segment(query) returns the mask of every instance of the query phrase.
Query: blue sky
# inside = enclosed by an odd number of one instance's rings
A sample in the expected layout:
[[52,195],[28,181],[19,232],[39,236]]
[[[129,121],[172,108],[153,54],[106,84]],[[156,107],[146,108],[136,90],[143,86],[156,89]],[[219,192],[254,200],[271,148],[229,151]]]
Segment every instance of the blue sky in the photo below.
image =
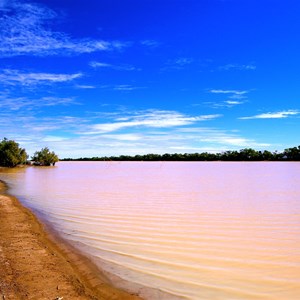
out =
[[61,157],[78,157],[129,154],[191,152],[218,152],[249,147],[257,149],[279,150],[300,144],[299,72],[300,68],[300,2],[291,0],[114,0],[51,0],[28,1],[0,0],[0,138],[6,137],[18,141],[31,156],[35,151],[47,146]]

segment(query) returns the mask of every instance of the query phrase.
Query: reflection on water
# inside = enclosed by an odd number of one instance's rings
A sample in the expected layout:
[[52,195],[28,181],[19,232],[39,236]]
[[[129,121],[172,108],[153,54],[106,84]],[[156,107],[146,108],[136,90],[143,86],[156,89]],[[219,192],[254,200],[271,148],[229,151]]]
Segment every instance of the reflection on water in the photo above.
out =
[[126,280],[167,292],[172,296],[163,296],[159,293],[149,295],[144,291],[143,296],[149,299],[176,299],[175,295],[191,299],[283,299],[299,299],[300,287],[300,163],[182,163],[138,162],[134,163],[102,162],[63,162],[52,168],[31,168],[6,171],[0,171],[0,178],[9,182],[13,193],[21,198],[23,203],[45,214],[48,220],[68,239],[73,241],[105,269],[118,275]]

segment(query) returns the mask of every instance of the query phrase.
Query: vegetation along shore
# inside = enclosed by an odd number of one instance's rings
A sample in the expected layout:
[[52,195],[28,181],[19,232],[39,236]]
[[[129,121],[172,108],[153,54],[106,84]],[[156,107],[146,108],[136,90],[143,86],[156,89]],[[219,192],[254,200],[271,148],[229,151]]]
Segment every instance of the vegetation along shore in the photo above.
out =
[[161,155],[159,154],[151,154],[130,156],[126,155],[117,156],[101,157],[95,157],[89,158],[87,157],[74,159],[70,158],[60,159],[63,161],[300,161],[300,146],[286,149],[282,152],[274,151],[276,152],[271,152],[266,150],[262,151],[258,151],[251,148],[247,148],[236,151],[226,151],[219,153],[211,153],[207,152],[197,153],[176,153],[172,154],[166,153]]
[[0,166],[10,167],[14,167],[20,164],[32,164],[40,166],[48,166],[53,165],[60,160],[63,161],[300,161],[300,146],[288,148],[281,152],[276,151],[272,152],[265,150],[257,150],[250,148],[245,148],[238,151],[236,150],[230,150],[219,153],[201,152],[203,153],[177,153],[171,154],[167,153],[163,154],[150,154],[130,156],[128,155],[115,156],[93,157],[67,158],[59,159],[57,155],[52,150],[52,153],[47,147],[35,152],[30,161],[28,160],[28,156],[25,149],[19,147],[19,144],[14,141],[4,138],[0,143]]

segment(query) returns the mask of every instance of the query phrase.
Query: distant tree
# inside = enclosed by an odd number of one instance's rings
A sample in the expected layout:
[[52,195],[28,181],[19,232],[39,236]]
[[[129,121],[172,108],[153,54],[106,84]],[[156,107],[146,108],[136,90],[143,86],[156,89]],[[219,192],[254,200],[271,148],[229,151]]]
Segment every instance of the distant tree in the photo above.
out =
[[269,161],[273,160],[273,155],[270,151],[266,150],[264,150],[262,154],[263,158],[263,160],[265,160]]
[[0,166],[9,167],[14,167],[20,164],[25,164],[27,160],[28,156],[25,150],[25,149],[19,147],[19,144],[12,140],[9,140],[5,138],[0,142]]
[[300,146],[296,147],[289,148],[284,150],[283,155],[283,159],[285,159],[291,161],[299,161],[300,159]]
[[45,166],[50,166],[52,163],[53,167],[57,161],[58,163],[59,159],[58,156],[52,151],[51,153],[49,149],[50,148],[44,147],[46,148],[42,148],[40,151],[36,151],[33,156],[32,159],[35,163],[35,164]]

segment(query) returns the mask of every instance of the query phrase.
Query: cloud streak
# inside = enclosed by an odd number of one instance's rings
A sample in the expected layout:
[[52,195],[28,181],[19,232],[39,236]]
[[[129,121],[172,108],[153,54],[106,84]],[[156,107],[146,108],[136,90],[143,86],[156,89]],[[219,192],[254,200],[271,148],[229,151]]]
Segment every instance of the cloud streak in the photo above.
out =
[[93,61],[89,63],[90,66],[96,69],[97,68],[107,68],[115,70],[124,71],[130,71],[141,70],[131,65],[123,64],[125,65],[117,65],[101,62]]
[[140,87],[129,85],[125,85],[126,84],[122,85],[117,85],[113,87],[114,90],[121,91],[131,91],[140,89],[144,89],[146,87]]
[[289,110],[285,111],[273,112],[264,113],[252,116],[244,117],[243,117],[238,118],[242,120],[257,119],[279,119],[286,118],[300,114],[300,111],[296,110]]
[[210,102],[206,103],[208,104],[213,108],[224,108],[222,107],[230,108],[239,105],[244,104],[247,100],[247,94],[250,92],[247,90],[241,90],[221,89],[212,89],[208,91],[210,92],[209,93],[217,95],[223,95],[227,97],[229,99],[218,102]]
[[147,39],[149,40],[144,40],[140,41],[140,44],[147,47],[152,48],[156,48],[161,45],[160,44],[159,42],[154,40],[151,40]]
[[221,150],[224,150],[224,147],[232,149],[232,147],[236,148],[247,147],[268,147],[271,145],[267,143],[260,143],[255,141],[255,140],[243,137],[234,132],[212,128],[182,128],[177,131],[184,133],[187,139],[190,139],[194,141],[197,141],[206,145],[210,145],[211,149],[217,149],[216,145],[222,146]]
[[28,73],[22,72],[18,70],[8,69],[4,69],[2,73],[0,73],[0,83],[7,85],[29,85],[46,84],[66,82],[82,77],[83,75],[82,73],[66,74],[43,73]]
[[245,102],[246,101],[229,100],[224,100],[226,101],[218,102],[208,102],[204,103],[211,107],[216,109],[221,108],[231,108],[235,106],[244,104]]
[[219,117],[222,115],[213,115],[191,116],[187,116],[183,114],[173,111],[169,111],[152,110],[145,112],[141,112],[137,115],[125,117],[123,122],[115,121],[117,122],[95,124],[90,127],[86,134],[95,134],[112,132],[124,129],[125,128],[141,127],[156,128],[163,128],[183,126],[192,124],[201,121],[205,121],[214,119]]
[[56,55],[65,55],[86,53],[90,53],[98,51],[109,51],[123,48],[128,46],[128,43],[124,43],[117,41],[109,41],[97,40],[89,38],[81,39],[73,39],[63,32],[57,32],[50,30],[48,25],[59,16],[52,10],[45,6],[33,3],[27,3],[14,1],[10,1],[3,5],[0,14],[0,57],[10,57],[22,55],[33,55],[37,56]]
[[50,97],[43,97],[35,99],[30,99],[26,97],[17,97],[17,98],[5,96],[6,95],[1,95],[0,98],[0,108],[9,111],[16,111],[24,109],[31,110],[33,110],[37,108],[54,106],[65,105],[63,106],[68,105],[76,104],[76,103],[73,98]]
[[249,93],[249,91],[243,90],[229,90],[217,89],[213,89],[209,91],[210,93],[217,94],[227,94],[240,95],[244,95],[248,93]]
[[179,57],[175,59],[171,59],[166,62],[164,67],[161,68],[161,71],[167,71],[178,70],[182,70],[194,63],[194,59],[189,57]]
[[220,66],[219,69],[220,70],[228,71],[233,70],[237,70],[244,71],[242,70],[248,71],[252,71],[256,70],[256,66],[253,64],[241,64],[243,65],[237,64],[225,64],[227,65]]

